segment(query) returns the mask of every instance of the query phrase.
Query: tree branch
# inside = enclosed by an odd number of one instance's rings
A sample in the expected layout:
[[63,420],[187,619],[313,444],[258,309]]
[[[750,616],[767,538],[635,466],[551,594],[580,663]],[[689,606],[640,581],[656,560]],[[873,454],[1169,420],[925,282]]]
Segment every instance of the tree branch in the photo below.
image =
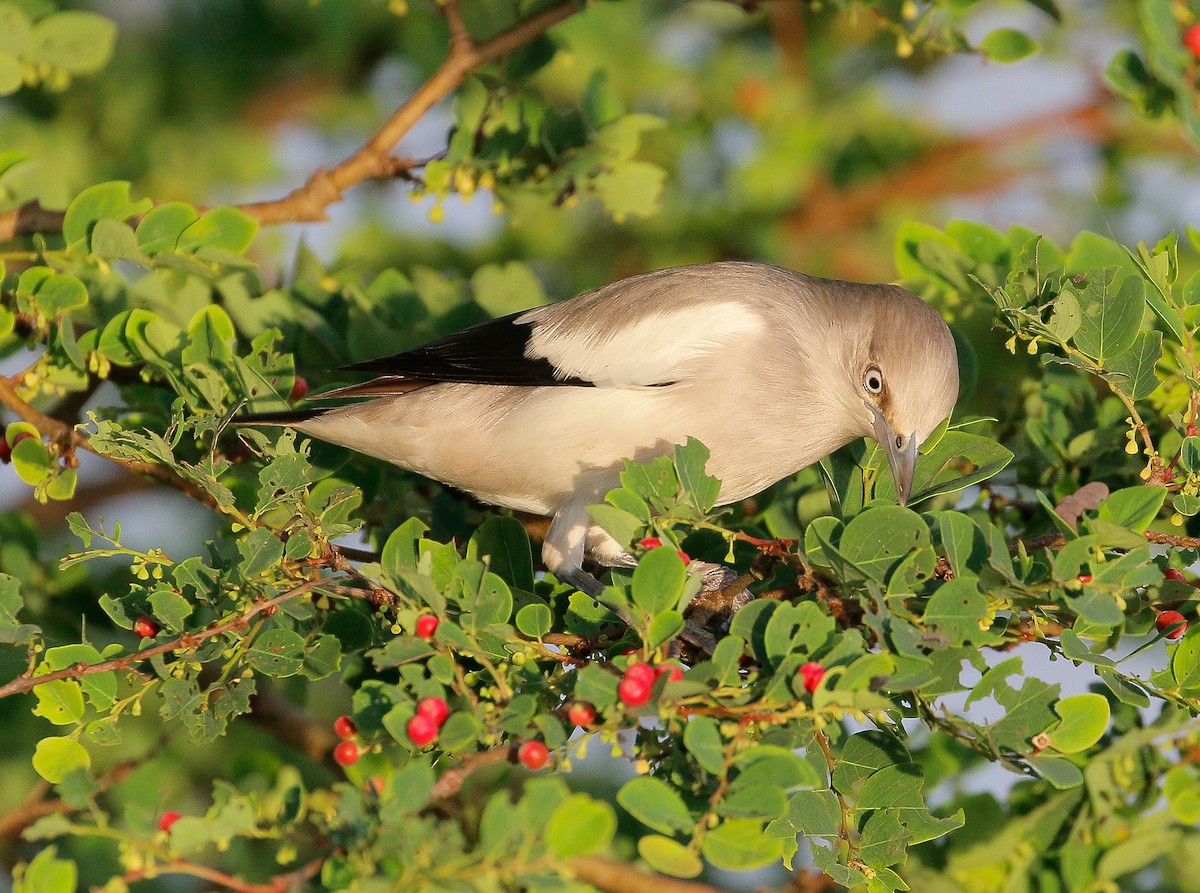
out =
[[700,882],[680,880],[640,870],[624,862],[601,856],[577,856],[568,860],[568,864],[577,878],[607,893],[724,893],[720,889]]
[[275,876],[264,882],[249,882],[219,870],[181,859],[126,873],[121,879],[127,883],[154,878],[166,874],[182,874],[192,876],[220,886],[235,893],[285,893],[299,889],[302,884],[318,874],[325,861],[324,857],[311,861],[302,867],[291,872]]
[[275,598],[258,602],[244,613],[195,633],[187,633],[173,640],[120,657],[94,664],[79,664],[36,676],[26,673],[0,686],[0,699],[28,691],[41,684],[62,679],[76,679],[101,672],[129,670],[134,664],[154,656],[178,650],[191,649],[208,639],[235,630],[244,629],[252,618],[281,604],[296,598],[314,589],[328,584],[323,580],[314,580],[299,585]]
[[[577,11],[575,0],[565,0],[542,10],[479,44],[472,39],[462,19],[457,0],[442,0],[441,9],[450,29],[450,54],[434,72],[384,123],[358,150],[331,169],[319,169],[301,186],[279,199],[242,204],[237,207],[263,224],[323,221],[327,207],[341,200],[344,191],[366,180],[393,178],[410,170],[418,164],[414,160],[397,158],[391,154],[397,144],[427,112],[457,89],[471,72],[519,48]],[[61,232],[63,213],[45,210],[34,203],[0,215],[0,241],[11,240],[18,235]]]
[[0,403],[8,408],[20,419],[34,426],[42,436],[56,442],[66,454],[81,448],[133,473],[148,476],[175,488],[215,511],[220,511],[214,498],[193,482],[182,477],[168,467],[152,463],[107,455],[93,447],[88,436],[65,423],[39,411],[19,396],[10,378],[0,376]]

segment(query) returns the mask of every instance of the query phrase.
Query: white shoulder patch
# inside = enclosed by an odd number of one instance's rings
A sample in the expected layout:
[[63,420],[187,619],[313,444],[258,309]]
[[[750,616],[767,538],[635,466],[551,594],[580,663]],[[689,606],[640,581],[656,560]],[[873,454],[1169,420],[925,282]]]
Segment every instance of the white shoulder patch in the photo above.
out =
[[678,380],[692,363],[740,339],[748,339],[764,330],[765,320],[745,303],[726,301],[689,306],[680,306],[644,315],[633,321],[614,319],[580,325],[570,318],[547,324],[535,323],[525,352],[527,357],[547,359],[564,378],[575,377],[608,387],[633,387],[663,384]]

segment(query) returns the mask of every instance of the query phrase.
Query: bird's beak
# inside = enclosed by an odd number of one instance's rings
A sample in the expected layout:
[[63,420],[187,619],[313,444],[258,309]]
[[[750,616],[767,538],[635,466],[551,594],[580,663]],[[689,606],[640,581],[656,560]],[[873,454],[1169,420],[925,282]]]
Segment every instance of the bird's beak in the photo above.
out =
[[900,506],[906,505],[911,492],[917,456],[917,444],[915,432],[906,437],[898,435],[890,423],[874,407],[870,407],[873,417],[873,435],[883,448],[895,480]]

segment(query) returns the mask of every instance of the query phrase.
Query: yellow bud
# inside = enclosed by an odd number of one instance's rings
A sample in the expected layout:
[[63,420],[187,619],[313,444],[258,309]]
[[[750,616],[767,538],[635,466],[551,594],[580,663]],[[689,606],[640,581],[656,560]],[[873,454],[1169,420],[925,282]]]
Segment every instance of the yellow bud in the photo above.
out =
[[1028,344],[1026,348],[1028,355],[1036,355],[1038,351],[1039,344],[1038,343],[1038,339],[1034,337]]
[[649,773],[650,769],[650,765],[648,761],[644,759],[639,759],[634,766],[636,772],[641,775],[645,775]]
[[432,223],[436,224],[441,223],[444,219],[445,213],[443,205],[439,204],[434,205],[429,211],[428,218]]
[[1181,527],[1184,523],[1184,517],[1179,513],[1174,513],[1170,519],[1170,523],[1174,526]]
[[1130,440],[1127,444],[1124,451],[1128,454],[1133,455],[1137,454],[1139,450],[1135,440]]
[[914,46],[907,36],[901,35],[897,40],[896,53],[899,58],[905,59],[911,57],[914,51]]
[[479,175],[478,182],[478,188],[485,190],[492,190],[495,186],[496,183],[494,174],[490,171],[484,171]]
[[901,18],[908,20],[915,19],[919,13],[919,8],[917,3],[912,0],[904,0],[901,6]]

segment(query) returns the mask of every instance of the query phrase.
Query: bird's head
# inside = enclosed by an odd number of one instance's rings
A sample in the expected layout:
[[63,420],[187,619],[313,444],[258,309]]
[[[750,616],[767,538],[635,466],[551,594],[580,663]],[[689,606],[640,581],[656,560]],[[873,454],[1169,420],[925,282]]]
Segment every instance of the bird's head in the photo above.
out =
[[918,447],[951,412],[957,400],[959,379],[957,350],[948,326],[937,312],[904,289],[883,286],[871,292],[867,305],[871,311],[864,314],[843,368],[857,392],[850,402],[861,423],[861,434],[874,437],[883,448],[894,476],[901,505],[910,497]]

